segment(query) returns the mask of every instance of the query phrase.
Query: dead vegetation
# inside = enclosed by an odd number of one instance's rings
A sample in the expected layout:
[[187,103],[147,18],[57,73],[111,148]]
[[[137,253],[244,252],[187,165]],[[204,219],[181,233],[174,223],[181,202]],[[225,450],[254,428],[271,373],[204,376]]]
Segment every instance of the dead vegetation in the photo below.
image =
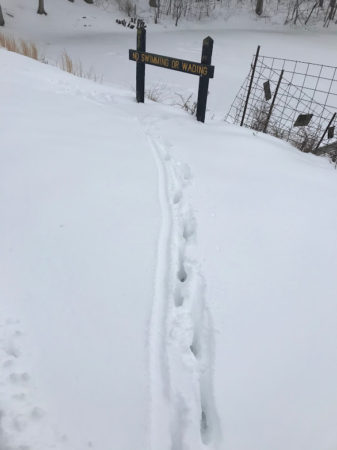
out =
[[36,45],[32,42],[28,42],[22,39],[18,40],[11,36],[8,36],[1,32],[0,33],[0,46],[8,50],[9,51],[17,53],[25,56],[39,61],[43,61],[43,57],[40,55]]
[[159,83],[159,84],[152,85],[150,88],[145,90],[145,97],[152,101],[157,102],[164,102],[164,100],[166,96],[165,92],[167,89],[165,85]]
[[[22,39],[17,39],[12,36],[5,35],[4,33],[0,32],[0,46],[8,50],[25,56],[41,62],[48,63],[44,57],[39,51],[35,43],[26,41]],[[59,68],[71,74],[82,78],[86,78],[92,80],[96,82],[101,82],[103,78],[97,76],[92,69],[88,71],[84,70],[81,62],[75,62],[69,55],[65,50],[57,64]]]
[[323,132],[321,128],[307,129],[305,127],[299,128],[292,128],[288,130],[284,129],[276,119],[269,117],[269,105],[262,101],[260,104],[256,104],[252,113],[252,120],[250,128],[251,128],[259,132],[264,132],[277,138],[288,141],[294,146],[304,153],[312,153],[317,154],[317,146],[319,142],[319,139]]
[[91,68],[89,71],[84,70],[81,61],[75,62],[69,55],[65,50],[61,56],[58,66],[62,69],[62,70],[79,77],[89,79],[96,82],[101,82],[103,78],[97,76]]
[[178,100],[174,105],[181,107],[182,109],[192,115],[196,115],[197,106],[197,102],[192,99],[193,94],[191,94],[187,97],[185,97],[177,92],[176,96],[178,97]]

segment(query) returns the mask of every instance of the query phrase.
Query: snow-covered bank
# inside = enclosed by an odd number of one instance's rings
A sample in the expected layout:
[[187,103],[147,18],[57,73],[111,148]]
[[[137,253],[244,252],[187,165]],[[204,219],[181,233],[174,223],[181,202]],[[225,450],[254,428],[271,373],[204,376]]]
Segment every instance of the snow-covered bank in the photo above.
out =
[[[13,333],[1,343],[1,384],[0,409],[3,413],[2,426],[10,449],[28,445],[36,450],[48,448],[52,445],[79,450],[89,446],[102,450],[111,448],[111,443],[121,449],[147,448],[148,362],[147,338],[149,318],[152,304],[157,235],[160,221],[160,213],[156,190],[157,180],[156,166],[136,117],[121,112],[117,102],[131,103],[131,93],[114,92],[50,67],[1,50],[1,83],[3,91],[1,106],[1,222],[0,226],[1,258],[1,334]],[[38,427],[31,413],[36,407],[47,412],[48,418]],[[54,439],[46,435],[47,425],[53,428]]]
[[337,394],[337,302],[336,271],[337,263],[337,172],[327,160],[302,153],[275,139],[229,126],[216,119],[201,125],[181,110],[151,102],[137,106],[133,92],[82,80],[20,56],[0,51],[2,96],[1,111],[0,238],[0,368],[0,450],[24,448],[78,450],[85,448],[135,450],[216,450],[330,450],[336,446]]
[[251,132],[229,127],[224,131],[215,126],[199,127],[186,121],[182,122],[174,134],[165,132],[172,128],[168,121],[160,127],[160,132],[170,143],[173,154],[189,164],[194,175],[192,202],[196,210],[198,226],[198,254],[203,263],[207,287],[207,297],[215,320],[216,362],[214,367],[215,385],[214,394],[221,422],[224,442],[221,448],[237,450],[259,449],[296,450],[303,448],[310,450],[335,448],[337,441],[337,390],[335,381],[337,376],[337,294],[336,287],[337,265],[337,189],[336,170],[327,161],[311,155],[303,154],[270,137],[256,136]]

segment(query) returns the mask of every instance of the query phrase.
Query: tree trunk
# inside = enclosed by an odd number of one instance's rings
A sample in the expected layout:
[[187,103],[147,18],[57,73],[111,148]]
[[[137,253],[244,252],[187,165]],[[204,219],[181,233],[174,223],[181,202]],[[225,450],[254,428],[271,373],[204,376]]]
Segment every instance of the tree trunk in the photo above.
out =
[[1,7],[1,4],[0,7],[0,26],[4,26],[5,24],[5,23]]
[[47,14],[44,8],[44,0],[39,0],[39,4],[37,13],[40,14],[47,15]]
[[263,0],[257,0],[256,5],[256,7],[255,11],[257,15],[261,16],[263,12]]
[[336,0],[330,0],[330,8],[331,8],[329,16],[329,20],[333,20],[335,14]]
[[89,4],[93,4],[93,0],[84,0],[85,2]]

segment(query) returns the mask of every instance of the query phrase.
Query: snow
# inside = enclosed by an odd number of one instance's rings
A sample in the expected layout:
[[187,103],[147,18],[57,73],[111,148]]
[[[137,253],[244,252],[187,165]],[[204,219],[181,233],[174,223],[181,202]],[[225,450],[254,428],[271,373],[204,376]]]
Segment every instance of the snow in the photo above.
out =
[[[229,126],[227,132],[216,127],[209,130],[198,127],[192,153],[189,146],[195,127],[183,123],[179,128],[179,139],[173,143],[174,153],[189,163],[195,180],[191,202],[197,210],[199,258],[203,260],[204,275],[207,282],[207,298],[213,313],[216,347],[214,370],[214,393],[223,435],[223,448],[239,450],[248,449],[331,449],[336,445],[337,393],[335,382],[337,370],[336,349],[336,224],[336,173],[327,163],[311,155],[304,155],[269,137],[256,136]],[[164,135],[167,126],[160,130]]]
[[[112,427],[117,448],[135,448],[136,444],[146,448],[146,411],[144,407],[147,390],[147,330],[152,301],[152,285],[159,220],[159,209],[156,191],[157,171],[145,139],[137,141],[137,134],[143,135],[137,119],[121,112],[114,102],[114,91],[105,90],[102,102],[95,93],[96,85],[68,75],[56,69],[1,51],[2,71],[2,84],[5,94],[1,108],[3,145],[1,155],[1,215],[4,219],[1,224],[1,297],[8,308],[5,318],[20,320],[16,329],[28,336],[18,339],[20,351],[31,353],[30,366],[23,369],[7,350],[2,356],[4,364],[8,358],[11,364],[4,373],[5,379],[27,372],[38,387],[38,395],[62,433],[69,437],[69,448],[83,448],[90,440],[98,448],[109,448]],[[27,399],[21,425],[14,427],[13,445],[24,445],[29,431],[28,410],[36,406]],[[3,428],[10,431],[20,408],[13,404],[13,415],[8,415],[4,406]],[[19,380],[15,383],[15,394],[26,394],[26,383]],[[126,433],[125,422],[132,424],[132,434]],[[33,440],[32,445],[43,447],[42,443]]]
[[1,72],[0,231],[0,450],[150,449],[155,450],[333,450],[337,444],[337,295],[336,278],[337,256],[337,180],[335,167],[327,159],[305,154],[274,138],[223,123],[224,116],[248,70],[251,57],[258,43],[270,54],[277,48],[279,55],[329,64],[336,46],[334,34],[293,31],[206,29],[209,24],[175,32],[149,26],[147,47],[150,51],[198,60],[202,39],[209,34],[215,39],[214,53],[215,79],[210,81],[209,111],[204,125],[172,104],[174,93],[196,93],[197,78],[147,66],[147,86],[165,85],[166,104],[150,102],[136,105],[134,91],[135,65],[127,59],[128,49],[135,46],[135,33],[114,24],[114,15],[80,2],[47,3],[48,17],[38,17],[32,5],[19,0],[1,6],[16,13],[13,21],[8,18],[5,30],[35,41],[51,63],[65,50],[104,77],[101,84],[69,75],[53,67],[0,49]]

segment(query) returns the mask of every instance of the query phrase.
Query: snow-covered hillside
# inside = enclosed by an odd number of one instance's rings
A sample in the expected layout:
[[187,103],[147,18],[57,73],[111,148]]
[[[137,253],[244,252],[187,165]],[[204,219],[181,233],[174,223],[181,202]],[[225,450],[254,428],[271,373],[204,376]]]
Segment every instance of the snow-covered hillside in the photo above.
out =
[[203,126],[181,112],[157,104],[135,105],[132,93],[94,84],[25,58],[1,50],[1,84],[3,88],[1,132],[1,376],[2,448],[61,448],[78,450],[88,447],[100,449],[159,449],[216,448],[237,450],[252,449],[331,449],[336,443],[337,392],[336,387],[336,275],[337,175],[329,161],[300,153],[285,144],[219,123]]
[[[110,448],[112,432],[115,448],[135,448],[136,444],[146,448],[145,432],[148,385],[147,362],[148,358],[147,343],[148,325],[152,304],[156,246],[160,217],[156,190],[157,178],[156,166],[143,131],[134,114],[122,113],[119,104],[125,102],[122,92],[103,89],[42,64],[1,51],[2,81],[5,94],[1,107],[2,124],[1,177],[1,284],[2,314],[1,374],[5,395],[1,402],[4,434],[9,434],[8,446],[30,445],[36,449],[62,444],[55,438],[44,437],[47,427],[45,421],[39,426],[31,416],[37,406],[48,412],[48,422],[55,424],[61,436],[69,436],[69,448],[85,448],[91,439],[97,448]],[[132,93],[126,94],[130,104]]]
[[[195,30],[176,32],[152,29],[148,34],[149,50],[194,59],[199,58],[201,39],[208,33],[215,37],[214,60],[216,75],[210,84],[209,111],[204,125],[176,106],[152,102],[136,104],[134,91],[135,65],[127,60],[127,50],[135,45],[135,33],[113,24],[109,15],[82,2],[63,2],[67,15],[49,3],[50,13],[46,18],[31,14],[21,0],[12,0],[24,13],[5,24],[14,35],[35,40],[49,61],[55,61],[64,49],[103,76],[102,84],[75,77],[52,67],[0,49],[0,139],[0,450],[135,450],[332,450],[337,448],[337,201],[337,169],[326,159],[303,153],[274,138],[223,123],[224,113],[248,69],[250,56],[259,42],[271,51],[276,45],[283,56],[318,60],[325,64],[334,52],[335,36],[319,34]],[[147,86],[165,84],[166,103],[174,103],[172,94],[195,92],[197,83],[193,77],[148,67]],[[91,27],[84,27],[80,18],[98,10]],[[63,20],[61,30],[52,13]]]

